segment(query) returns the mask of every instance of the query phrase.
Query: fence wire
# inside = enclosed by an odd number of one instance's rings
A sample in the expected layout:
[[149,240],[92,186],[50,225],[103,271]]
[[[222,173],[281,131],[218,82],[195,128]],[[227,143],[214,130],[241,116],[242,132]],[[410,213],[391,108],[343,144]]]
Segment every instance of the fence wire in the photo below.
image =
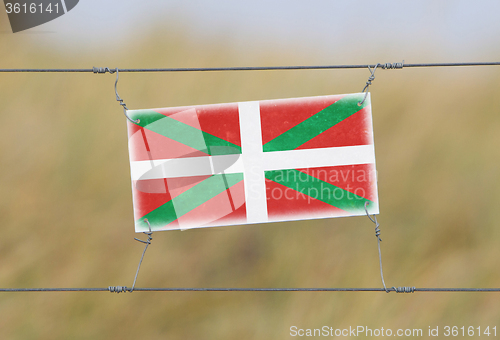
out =
[[16,72],[49,73],[53,72],[58,73],[113,73],[117,70],[120,72],[197,72],[230,71],[256,71],[279,70],[314,70],[337,69],[362,69],[378,67],[384,69],[420,68],[421,67],[449,67],[472,66],[499,66],[500,62],[469,62],[447,63],[403,63],[399,62],[395,63],[357,64],[353,65],[317,65],[295,66],[267,66],[245,67],[196,67],[174,68],[108,68],[106,67],[102,68],[98,67],[79,69],[52,69],[48,68],[32,69],[0,69],[0,72]]
[[[386,289],[382,288],[142,288],[134,287],[133,292],[384,292],[388,293],[392,292],[401,293],[430,292],[500,292],[500,288],[427,288],[405,287],[394,287]],[[130,289],[124,286],[112,286],[105,288],[0,288],[0,292],[110,292],[119,293],[132,292]]]

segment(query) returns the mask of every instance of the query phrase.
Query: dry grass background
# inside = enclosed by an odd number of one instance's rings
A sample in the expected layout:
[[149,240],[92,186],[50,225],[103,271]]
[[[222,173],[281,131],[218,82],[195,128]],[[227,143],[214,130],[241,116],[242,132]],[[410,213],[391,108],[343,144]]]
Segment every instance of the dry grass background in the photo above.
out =
[[[130,285],[143,247],[134,238],[125,117],[113,96],[113,75],[75,74],[22,74],[0,74],[0,226],[0,286],[5,287],[105,287],[109,285]],[[444,287],[498,287],[500,283],[500,227],[500,176],[500,101],[499,68],[409,69],[377,72],[372,94],[381,215],[382,245],[386,283],[391,286]],[[0,339],[289,339],[289,327],[318,328],[326,324],[338,328],[361,325],[376,328],[424,328],[449,325],[500,326],[499,294],[489,293],[417,293],[413,294],[351,293],[141,293],[120,294],[100,293],[0,293]],[[366,217],[361,217],[154,233],[153,245],[148,249],[137,284],[141,287],[381,287],[373,225]],[[121,74],[118,90],[131,109],[359,92],[369,74],[367,70],[148,74]],[[176,30],[178,35],[163,33],[143,41],[131,41],[109,56],[96,58],[90,52],[71,55],[58,54],[56,50],[35,44],[36,36],[9,43],[9,48],[0,48],[0,65],[6,67],[121,67],[254,65],[311,64],[316,60],[307,52],[292,56],[286,52],[270,56],[263,51],[247,57],[238,56],[224,41],[192,44]]]

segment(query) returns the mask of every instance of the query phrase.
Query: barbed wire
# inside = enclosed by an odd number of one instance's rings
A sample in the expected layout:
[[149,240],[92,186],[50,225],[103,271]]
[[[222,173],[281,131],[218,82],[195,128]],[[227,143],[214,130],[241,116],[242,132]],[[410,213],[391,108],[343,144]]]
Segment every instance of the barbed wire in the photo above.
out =
[[[135,287],[133,292],[387,292],[385,288],[141,288]],[[130,289],[124,286],[111,286],[106,288],[0,288],[0,292],[113,292],[117,293],[126,292],[131,292]],[[404,293],[427,292],[500,292],[500,288],[427,288],[405,287],[394,287],[388,288],[389,292]]]
[[72,73],[113,73],[117,70],[120,72],[194,72],[227,71],[256,71],[279,70],[313,70],[336,69],[362,69],[378,67],[384,69],[398,69],[407,68],[430,67],[449,67],[472,66],[500,66],[500,62],[468,62],[446,63],[398,63],[355,64],[353,65],[316,65],[294,66],[267,66],[245,67],[195,67],[173,68],[118,68],[98,67],[79,69],[52,69],[48,68],[30,69],[0,69],[0,72],[31,72],[35,73],[39,72]]

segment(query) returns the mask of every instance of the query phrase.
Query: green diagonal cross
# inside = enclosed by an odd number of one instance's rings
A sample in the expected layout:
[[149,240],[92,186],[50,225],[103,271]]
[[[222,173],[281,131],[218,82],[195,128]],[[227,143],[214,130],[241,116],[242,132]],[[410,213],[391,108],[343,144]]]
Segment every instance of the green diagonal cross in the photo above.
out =
[[212,155],[241,154],[241,147],[228,141],[222,139],[206,132],[198,129],[152,110],[134,110],[127,112],[131,119],[135,120],[139,119],[138,125],[152,131],[203,152]]
[[217,174],[211,176],[197,184],[156,209],[150,212],[136,221],[137,228],[147,232],[148,226],[144,219],[148,219],[152,227],[159,228],[168,224],[215,197],[239,182],[243,180],[243,173],[235,173],[233,174]]
[[369,200],[346,190],[294,169],[287,169],[283,170],[266,171],[264,176],[268,179],[299,192],[299,193],[321,201],[330,205],[351,213],[359,213],[364,211],[365,202],[369,202],[369,206],[370,210],[376,208],[376,204]]
[[347,95],[309,118],[263,145],[263,151],[266,152],[276,151],[293,150],[297,148],[350,116],[364,108],[370,101],[365,101],[360,107],[358,104],[363,98],[364,94]]

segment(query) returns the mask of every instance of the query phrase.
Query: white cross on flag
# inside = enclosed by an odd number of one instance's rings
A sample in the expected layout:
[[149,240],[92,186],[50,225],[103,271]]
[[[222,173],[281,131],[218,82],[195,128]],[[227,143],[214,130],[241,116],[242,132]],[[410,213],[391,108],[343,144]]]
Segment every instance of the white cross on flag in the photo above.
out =
[[139,122],[128,123],[129,147],[136,232],[148,231],[148,221],[153,231],[242,224],[363,215],[366,202],[369,213],[378,214],[378,203],[370,96],[359,106],[364,97],[363,93],[223,104],[127,111],[130,118]]

